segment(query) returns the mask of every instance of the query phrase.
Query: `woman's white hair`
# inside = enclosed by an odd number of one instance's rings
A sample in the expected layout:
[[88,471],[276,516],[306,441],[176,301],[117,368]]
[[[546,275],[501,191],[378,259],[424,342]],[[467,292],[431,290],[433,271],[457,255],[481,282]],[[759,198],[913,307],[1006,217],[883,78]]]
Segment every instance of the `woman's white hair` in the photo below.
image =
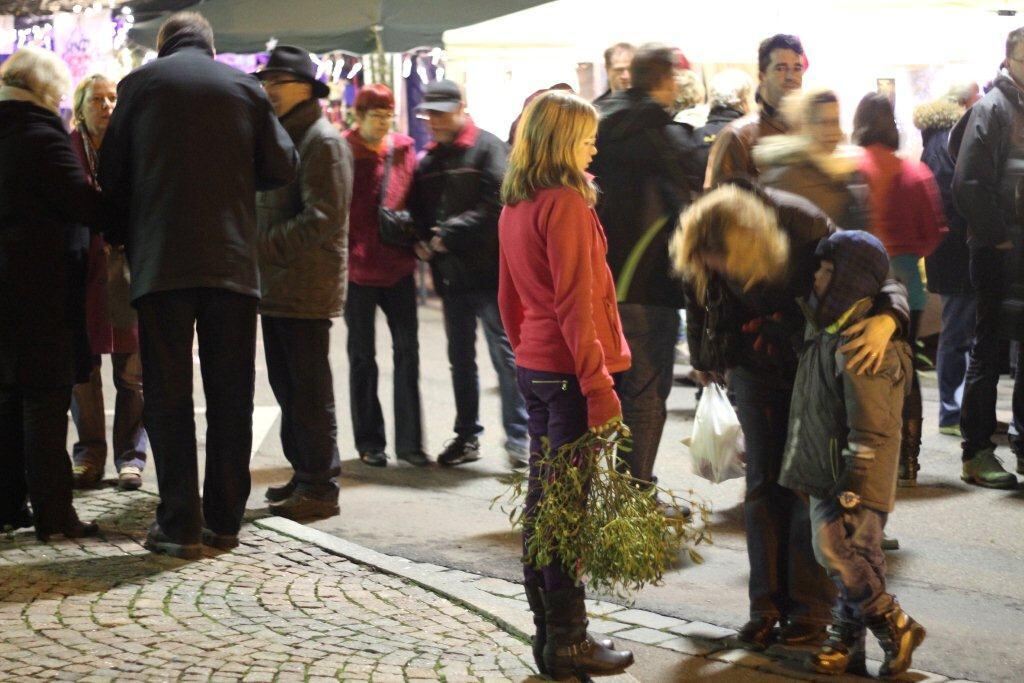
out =
[[71,76],[67,65],[53,52],[39,48],[27,46],[18,50],[0,66],[0,81],[4,85],[28,91],[37,99],[39,104],[58,114],[62,98],[71,88]]
[[710,81],[709,94],[709,102],[712,107],[726,107],[747,110],[752,99],[754,86],[753,81],[748,74],[737,69],[727,69],[716,74]]

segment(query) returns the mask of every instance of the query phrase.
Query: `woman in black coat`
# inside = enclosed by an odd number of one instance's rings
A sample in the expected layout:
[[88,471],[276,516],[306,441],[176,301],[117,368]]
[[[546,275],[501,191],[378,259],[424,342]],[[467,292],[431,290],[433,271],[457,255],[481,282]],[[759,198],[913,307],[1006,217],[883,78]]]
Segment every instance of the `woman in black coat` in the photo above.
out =
[[[54,53],[26,47],[10,57],[0,70],[0,528],[35,526],[36,535],[45,542],[53,533],[75,538],[96,533],[97,525],[80,522],[72,504],[72,469],[66,450],[67,413],[76,372],[75,354],[84,303],[82,284],[73,282],[69,254],[71,242],[81,231],[81,224],[96,224],[99,211],[99,195],[88,183],[73,152],[64,126],[57,113],[61,96],[69,90],[70,76],[66,67]],[[30,516],[26,499],[33,505]]]

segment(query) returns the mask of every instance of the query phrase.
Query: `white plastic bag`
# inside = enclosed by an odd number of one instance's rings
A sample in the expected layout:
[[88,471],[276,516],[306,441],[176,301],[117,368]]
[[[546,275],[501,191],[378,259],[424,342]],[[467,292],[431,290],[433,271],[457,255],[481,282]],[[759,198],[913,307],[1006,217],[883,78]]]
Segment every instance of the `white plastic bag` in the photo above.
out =
[[745,476],[743,433],[735,411],[722,387],[716,383],[712,383],[704,388],[696,409],[692,437],[683,440],[690,448],[694,473],[714,483],[720,483],[727,480]]

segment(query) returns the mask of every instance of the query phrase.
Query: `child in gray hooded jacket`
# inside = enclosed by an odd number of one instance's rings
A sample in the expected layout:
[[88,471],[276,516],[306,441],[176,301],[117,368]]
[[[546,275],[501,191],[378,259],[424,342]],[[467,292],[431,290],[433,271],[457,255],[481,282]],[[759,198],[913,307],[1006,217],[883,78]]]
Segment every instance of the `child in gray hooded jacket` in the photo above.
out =
[[865,626],[871,629],[885,652],[880,676],[895,676],[909,669],[913,651],[924,640],[925,630],[905,613],[885,587],[885,557],[881,547],[885,522],[894,505],[900,444],[902,406],[911,369],[909,349],[904,341],[891,340],[878,372],[863,375],[848,369],[841,351],[843,330],[866,316],[890,269],[884,246],[874,236],[862,231],[840,231],[823,239],[816,250],[820,260],[812,296],[802,303],[809,322],[792,398],[787,444],[779,483],[809,496],[815,556],[840,589],[828,638],[808,664],[819,673],[864,673]]

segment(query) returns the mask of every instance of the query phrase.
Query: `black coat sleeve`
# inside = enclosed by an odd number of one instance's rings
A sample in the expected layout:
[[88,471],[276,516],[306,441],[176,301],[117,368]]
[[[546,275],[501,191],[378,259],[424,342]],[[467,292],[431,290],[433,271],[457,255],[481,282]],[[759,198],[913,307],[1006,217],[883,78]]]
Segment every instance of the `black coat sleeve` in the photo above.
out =
[[23,156],[25,178],[40,179],[38,183],[33,185],[32,191],[38,194],[38,201],[34,204],[50,214],[55,220],[62,223],[76,223],[98,228],[103,220],[99,193],[89,182],[72,148],[67,134],[55,127],[37,126],[29,134],[24,148],[32,152]]
[[956,160],[953,183],[953,193],[957,208],[966,219],[973,244],[980,246],[994,246],[1008,240],[1008,232],[1000,201],[1000,180],[1007,156],[1006,141],[1009,131],[1004,129],[1003,118],[998,108],[998,102],[986,100],[972,107]]
[[294,179],[298,166],[298,155],[292,142],[276,116],[265,94],[261,92],[259,108],[260,125],[255,129],[259,132],[254,142],[256,191],[267,191],[282,187]]

